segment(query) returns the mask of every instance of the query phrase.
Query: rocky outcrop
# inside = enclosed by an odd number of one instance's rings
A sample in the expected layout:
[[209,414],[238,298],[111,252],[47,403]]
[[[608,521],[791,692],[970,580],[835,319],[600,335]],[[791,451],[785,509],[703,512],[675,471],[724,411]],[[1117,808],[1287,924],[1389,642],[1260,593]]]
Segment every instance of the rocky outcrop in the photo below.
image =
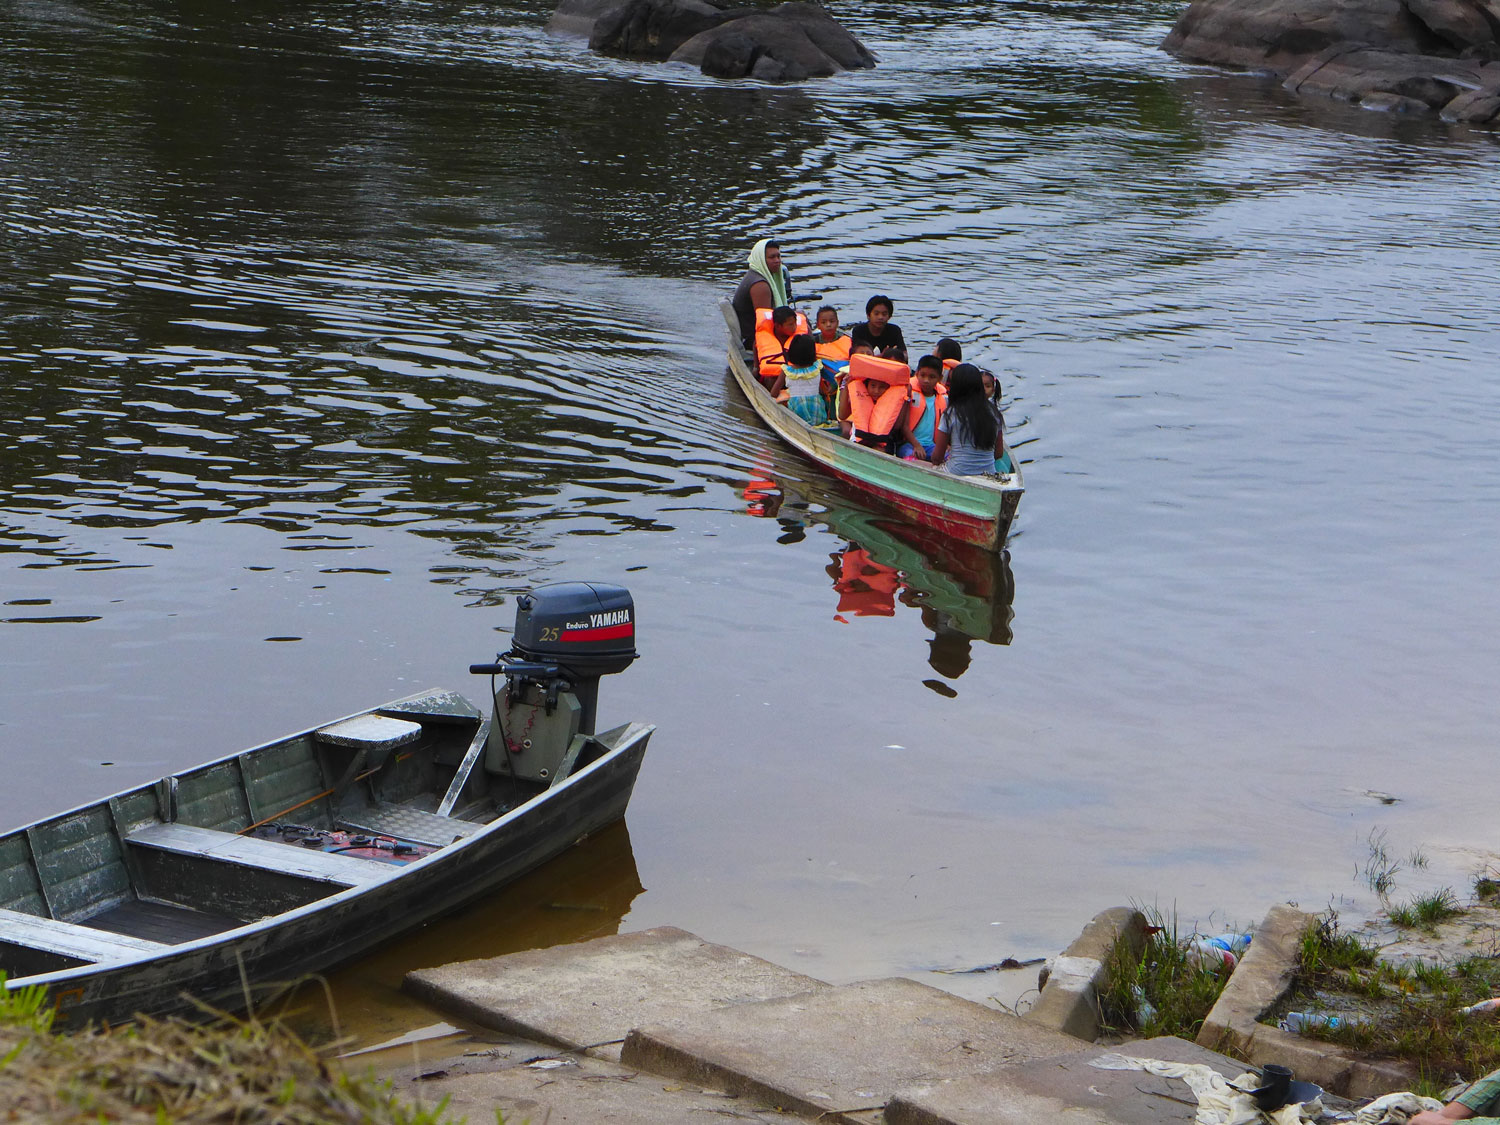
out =
[[765,9],[749,8],[724,9],[706,0],[561,0],[548,27],[556,33],[587,35],[591,49],[609,55],[642,60],[684,62],[698,67],[707,75],[728,78],[752,77],[769,81],[797,81],[875,65],[874,55],[817,3],[789,2]]
[[1401,111],[1439,111],[1447,119],[1478,124],[1500,124],[1500,66],[1491,61],[1500,58],[1500,0],[1194,0],[1162,45],[1184,59],[1276,74],[1291,91],[1335,97],[1374,109]]

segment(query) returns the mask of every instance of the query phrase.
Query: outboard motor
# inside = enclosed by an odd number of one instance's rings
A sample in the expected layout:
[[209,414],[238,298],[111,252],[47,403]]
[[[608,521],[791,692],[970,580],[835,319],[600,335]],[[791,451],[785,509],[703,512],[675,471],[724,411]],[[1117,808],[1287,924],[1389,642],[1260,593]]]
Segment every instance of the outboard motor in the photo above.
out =
[[504,684],[494,692],[494,717],[484,760],[487,771],[552,785],[570,773],[595,732],[599,677],[624,671],[636,658],[634,603],[624,587],[599,583],[565,582],[541,586],[517,599],[517,617],[510,650],[498,656],[495,664],[473,664],[470,672],[505,676]]

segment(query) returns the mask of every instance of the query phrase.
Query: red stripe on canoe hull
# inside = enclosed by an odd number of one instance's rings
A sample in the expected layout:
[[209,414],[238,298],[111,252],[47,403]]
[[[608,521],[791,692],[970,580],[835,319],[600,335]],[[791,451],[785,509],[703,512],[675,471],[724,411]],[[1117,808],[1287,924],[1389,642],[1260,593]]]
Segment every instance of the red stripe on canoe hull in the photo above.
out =
[[1010,520],[1003,515],[998,522],[992,519],[967,516],[942,506],[923,502],[879,486],[819,461],[826,469],[845,482],[860,491],[878,498],[910,520],[958,541],[994,550],[1003,545],[1003,539]]

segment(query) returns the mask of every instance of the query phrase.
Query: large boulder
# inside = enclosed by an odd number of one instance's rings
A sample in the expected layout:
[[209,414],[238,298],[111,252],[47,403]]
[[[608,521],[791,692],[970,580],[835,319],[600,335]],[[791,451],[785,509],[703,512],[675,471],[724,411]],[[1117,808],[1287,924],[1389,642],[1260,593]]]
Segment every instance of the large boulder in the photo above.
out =
[[629,0],[604,14],[595,23],[589,37],[590,48],[601,53],[620,57],[661,61],[669,58],[688,40],[724,22],[726,13],[706,0]]
[[1403,0],[1194,0],[1162,44],[1167,51],[1190,60],[1253,70],[1265,70],[1285,75],[1309,57],[1333,45],[1346,42],[1411,53],[1424,53],[1437,39],[1414,15]]
[[[699,66],[703,73],[722,78],[758,77],[774,80],[793,80],[830,76],[846,69],[873,66],[873,57],[858,40],[817,6],[805,3],[788,2],[764,12],[753,12],[692,37],[674,52],[670,60]],[[731,50],[715,49],[716,43],[729,37]]]
[[875,66],[875,56],[819,4],[792,1],[769,8],[724,9],[711,0],[560,0],[548,28],[557,33],[587,35],[592,50],[615,56],[652,61],[675,61],[696,66],[710,76],[730,78],[753,77],[769,81],[792,81],[835,74],[843,70]]
[[1438,109],[1451,119],[1479,123],[1487,120],[1488,95],[1500,81],[1500,69],[1484,66],[1486,61],[1500,56],[1500,0],[1194,0],[1163,43],[1164,49],[1184,59],[1274,74],[1295,92],[1324,94],[1380,110]]

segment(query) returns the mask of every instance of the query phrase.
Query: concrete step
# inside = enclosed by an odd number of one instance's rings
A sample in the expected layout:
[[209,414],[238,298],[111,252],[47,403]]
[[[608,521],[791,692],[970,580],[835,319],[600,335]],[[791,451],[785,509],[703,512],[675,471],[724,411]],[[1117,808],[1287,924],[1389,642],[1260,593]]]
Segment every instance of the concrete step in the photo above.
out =
[[787,1125],[789,1118],[775,1109],[736,1096],[646,1074],[613,1061],[558,1051],[540,1044],[492,1037],[485,1042],[465,1035],[452,1043],[424,1043],[420,1052],[409,1047],[349,1061],[349,1070],[371,1065],[408,1101],[431,1110],[443,1097],[448,1099],[443,1121],[467,1120],[472,1125],[496,1121],[497,1110],[505,1122],[520,1125],[703,1125],[720,1122],[748,1125]]
[[1210,1066],[1227,1078],[1234,1079],[1247,1071],[1247,1066],[1182,1039],[1166,1037],[1109,1047],[1091,1046],[1075,1052],[955,1080],[921,1084],[896,1092],[885,1110],[885,1125],[1034,1125],[1039,1122],[1066,1122],[1077,1125],[1187,1125],[1196,1120],[1197,1102],[1185,1082],[1134,1070],[1101,1070],[1089,1064],[1106,1053]]
[[729,947],[714,945],[674,926],[488,959],[462,962],[407,974],[403,988],[446,1014],[514,1036],[616,1059],[630,1029],[722,1007],[832,987],[825,983]]
[[724,1090],[826,1122],[871,1122],[899,1088],[963,1077],[1009,1065],[1076,1052],[1081,1044],[1077,1039],[902,977],[814,990],[778,999],[680,1014],[669,1023],[644,1025],[630,1031],[620,1061],[649,1071]]

